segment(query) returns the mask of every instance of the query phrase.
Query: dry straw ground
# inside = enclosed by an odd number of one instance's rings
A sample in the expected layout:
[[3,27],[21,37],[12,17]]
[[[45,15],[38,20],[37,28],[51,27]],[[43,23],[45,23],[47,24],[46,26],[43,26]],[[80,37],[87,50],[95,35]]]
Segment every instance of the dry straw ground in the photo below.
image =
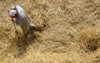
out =
[[[0,0],[0,63],[99,63],[100,61],[100,0]],[[20,5],[25,11],[32,21],[33,24],[36,25],[40,25],[44,27],[44,30],[39,31],[41,30],[36,31],[35,30],[33,34],[31,33],[29,34],[28,39],[24,39],[22,33],[21,29],[18,25],[17,27],[18,33],[19,36],[16,35],[14,31],[15,31],[14,27],[8,14],[8,10],[16,4]]]

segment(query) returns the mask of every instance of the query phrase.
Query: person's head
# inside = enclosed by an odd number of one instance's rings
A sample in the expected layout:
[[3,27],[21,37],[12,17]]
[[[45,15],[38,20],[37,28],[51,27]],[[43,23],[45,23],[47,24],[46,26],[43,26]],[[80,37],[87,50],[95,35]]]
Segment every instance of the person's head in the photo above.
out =
[[9,12],[8,10],[9,15],[11,18],[15,18],[17,16],[18,12],[19,11],[14,10],[10,10]]

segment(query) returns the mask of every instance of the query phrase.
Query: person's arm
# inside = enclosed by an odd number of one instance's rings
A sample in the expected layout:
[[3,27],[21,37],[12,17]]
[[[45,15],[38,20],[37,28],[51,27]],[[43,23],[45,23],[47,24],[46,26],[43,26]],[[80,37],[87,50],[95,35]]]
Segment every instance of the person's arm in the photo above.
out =
[[14,21],[14,22],[18,27],[19,23],[15,20]]

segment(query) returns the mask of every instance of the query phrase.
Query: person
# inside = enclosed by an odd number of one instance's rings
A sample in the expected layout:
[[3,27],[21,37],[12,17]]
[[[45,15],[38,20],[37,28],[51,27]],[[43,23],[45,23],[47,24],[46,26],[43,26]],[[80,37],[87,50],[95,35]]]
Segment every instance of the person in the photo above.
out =
[[[32,30],[36,28],[35,27],[32,23],[31,25],[31,20],[30,19],[26,14],[24,10],[18,5],[16,5],[12,8],[11,9],[10,11],[9,9],[9,16],[10,16],[12,21],[17,25],[21,25],[20,26],[23,32],[25,38],[26,37],[27,37],[29,33],[28,29]],[[15,21],[14,19],[15,17]]]

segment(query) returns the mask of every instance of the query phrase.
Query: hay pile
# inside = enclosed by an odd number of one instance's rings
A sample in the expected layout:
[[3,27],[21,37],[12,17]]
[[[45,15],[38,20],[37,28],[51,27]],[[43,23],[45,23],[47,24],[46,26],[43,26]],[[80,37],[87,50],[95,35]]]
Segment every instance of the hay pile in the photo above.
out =
[[[100,5],[99,0],[10,0],[12,1],[4,0],[0,0],[0,30],[0,63],[99,63],[100,61],[100,19]],[[23,36],[20,26],[17,26],[18,33],[18,37],[15,33],[15,30],[10,18],[8,14],[7,15],[8,10],[16,4],[20,5],[25,11],[26,13],[30,18],[32,22],[32,24],[37,25],[35,26],[39,25],[44,27],[44,30],[38,30],[33,32],[35,33],[30,33],[28,37],[28,39],[24,39]]]

